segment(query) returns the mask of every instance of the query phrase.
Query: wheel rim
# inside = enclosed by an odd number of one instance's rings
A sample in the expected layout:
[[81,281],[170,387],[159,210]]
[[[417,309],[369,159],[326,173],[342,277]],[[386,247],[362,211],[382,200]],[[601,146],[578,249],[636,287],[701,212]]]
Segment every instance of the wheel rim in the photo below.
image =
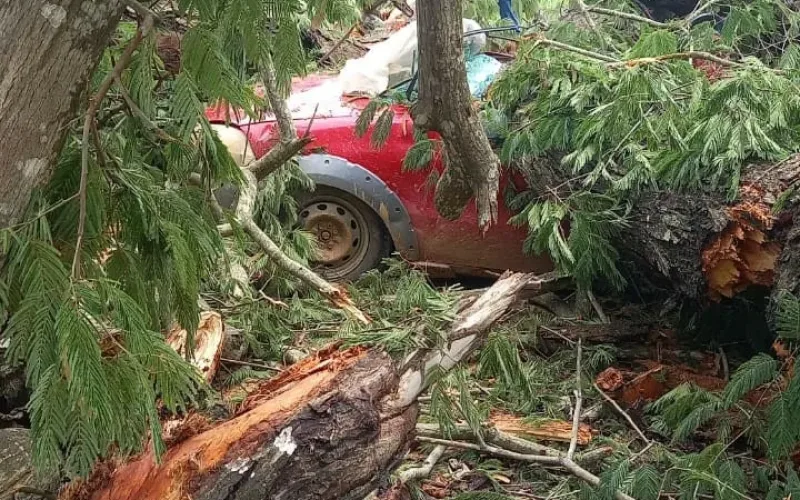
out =
[[343,200],[326,199],[322,200],[317,199],[306,205],[300,212],[299,221],[304,229],[314,235],[317,243],[317,255],[314,263],[316,268],[328,277],[337,277],[344,276],[358,267],[367,250],[369,234],[366,220],[356,208]]

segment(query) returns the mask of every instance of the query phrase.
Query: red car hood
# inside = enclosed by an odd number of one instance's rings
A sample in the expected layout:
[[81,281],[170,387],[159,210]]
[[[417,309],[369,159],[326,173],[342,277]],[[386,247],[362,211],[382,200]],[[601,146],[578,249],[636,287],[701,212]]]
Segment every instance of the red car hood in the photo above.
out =
[[[294,120],[308,120],[313,116],[317,118],[328,118],[349,116],[365,106],[369,98],[342,95],[337,76],[328,74],[313,74],[306,77],[293,79],[291,94],[287,100],[287,104]],[[274,115],[265,111],[258,119],[251,119],[246,113],[223,102],[208,106],[205,113],[209,121],[217,123],[229,123],[235,125],[243,125],[255,122],[274,121]],[[255,88],[256,95],[264,96],[264,87],[260,85]]]

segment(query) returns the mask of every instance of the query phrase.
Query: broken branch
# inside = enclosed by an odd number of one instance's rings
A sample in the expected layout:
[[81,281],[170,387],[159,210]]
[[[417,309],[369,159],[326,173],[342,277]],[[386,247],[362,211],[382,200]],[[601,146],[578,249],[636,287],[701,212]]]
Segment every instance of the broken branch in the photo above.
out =
[[628,413],[623,410],[614,399],[613,399],[608,395],[595,383],[593,385],[595,390],[608,402],[612,405],[615,409],[631,426],[641,438],[648,447],[651,444],[651,440],[646,437],[646,436],[639,427],[633,420]]
[[576,387],[575,394],[576,400],[573,412],[573,422],[572,435],[569,448],[567,454],[567,459],[571,461],[577,448],[578,438],[578,434],[580,427],[582,400],[582,379],[581,374],[582,340],[579,338],[577,345],[576,370]]
[[670,27],[669,24],[660,22],[652,19],[631,13],[593,6],[585,6],[586,11],[612,17],[616,17],[648,24],[655,27],[664,29]]
[[408,483],[408,482],[425,478],[429,476],[437,462],[440,460],[446,449],[446,447],[442,445],[437,445],[426,458],[421,467],[413,468],[403,471],[399,474],[399,479],[402,484]]
[[536,44],[552,47],[561,50],[572,52],[593,59],[609,63],[619,63],[619,60],[601,53],[584,49],[558,41],[548,39],[538,34],[533,34],[524,37],[524,40],[530,40],[535,41]]
[[309,137],[304,137],[291,140],[288,142],[281,142],[271,149],[266,155],[250,164],[247,168],[254,173],[257,180],[262,180],[277,170],[296,155],[302,151],[305,146],[312,142],[313,139]]
[[477,348],[484,338],[484,334],[492,324],[498,320],[518,298],[520,292],[533,277],[529,274],[514,274],[504,276],[470,306],[458,314],[445,346],[432,351],[416,351],[406,358],[406,364],[414,364],[402,375],[394,404],[395,408],[405,408],[415,402],[417,398],[430,384],[430,374],[437,369],[449,370]]
[[[533,455],[514,452],[494,446],[488,446],[484,447],[471,443],[424,437],[417,437],[418,441],[455,448],[471,450],[490,454],[498,457],[505,458],[522,462],[533,463],[549,466],[562,467],[580,479],[594,486],[600,485],[601,479],[578,465],[572,460],[566,457],[557,457],[537,455]],[[620,491],[616,491],[615,496],[616,500],[635,500],[634,498]]]
[[236,211],[237,218],[243,229],[277,265],[288,272],[303,283],[321,294],[332,303],[346,312],[363,324],[370,324],[369,319],[352,302],[343,289],[325,280],[308,268],[286,255],[280,248],[253,220],[252,213],[257,191],[257,181],[254,173],[246,169],[242,169],[245,182],[241,190]]

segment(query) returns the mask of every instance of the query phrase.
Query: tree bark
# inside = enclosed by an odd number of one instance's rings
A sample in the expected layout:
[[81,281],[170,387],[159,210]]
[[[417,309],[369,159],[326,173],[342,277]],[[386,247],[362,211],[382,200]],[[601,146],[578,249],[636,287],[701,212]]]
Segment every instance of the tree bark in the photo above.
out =
[[123,9],[121,0],[8,0],[0,4],[0,117],[0,135],[4,140],[0,148],[0,228],[10,227],[19,221],[27,206],[33,189],[49,181],[55,160],[66,136],[68,122],[73,119],[88,81],[120,18]]
[[53,498],[58,488],[58,477],[51,474],[46,476],[36,476],[31,460],[32,453],[29,430],[21,428],[11,428],[9,429],[0,429],[0,500],[26,500],[46,498]]
[[493,151],[474,108],[467,80],[462,42],[463,31],[461,0],[443,0],[436,2],[420,2],[417,8],[420,76],[419,100],[412,110],[416,126],[423,130],[437,131],[441,134],[446,155],[446,169],[436,186],[435,199],[437,210],[446,219],[458,219],[472,197],[476,202],[479,226],[484,229],[497,220],[500,163]]
[[800,154],[774,165],[751,165],[744,170],[739,199],[730,202],[722,194],[665,192],[649,193],[636,200],[629,225],[624,234],[625,252],[632,263],[630,267],[636,276],[645,278],[656,284],[668,285],[685,297],[718,300],[731,297],[751,287],[760,287],[773,290],[773,299],[782,291],[800,292],[800,233],[798,204],[790,199],[782,206],[776,205],[782,195],[800,181]]
[[334,346],[302,360],[249,394],[233,419],[209,424],[187,439],[172,444],[159,466],[151,451],[124,463],[99,465],[94,476],[83,483],[74,483],[62,493],[62,500],[82,498],[97,500],[159,500],[164,499],[223,500],[268,499],[275,500],[361,500],[372,491],[386,483],[389,475],[401,462],[412,439],[417,417],[417,397],[429,384],[434,370],[447,370],[471,354],[484,338],[488,328],[509,309],[531,277],[518,274],[502,278],[471,306],[458,314],[450,332],[449,342],[439,349],[418,351],[399,364],[380,351],[356,347],[341,351]]
[[[632,201],[627,223],[615,245],[620,250],[625,271],[640,292],[668,290],[684,298],[701,302],[717,301],[734,296],[750,288],[759,287],[772,295],[772,303],[782,291],[800,294],[800,203],[795,195],[779,201],[790,190],[800,187],[800,153],[776,164],[752,164],[743,169],[739,197],[731,202],[723,193],[704,192],[654,191],[644,193]],[[573,186],[569,175],[558,166],[559,158],[537,160],[535,164],[524,167],[534,172],[529,178],[531,190],[544,198],[568,196],[578,186]]]

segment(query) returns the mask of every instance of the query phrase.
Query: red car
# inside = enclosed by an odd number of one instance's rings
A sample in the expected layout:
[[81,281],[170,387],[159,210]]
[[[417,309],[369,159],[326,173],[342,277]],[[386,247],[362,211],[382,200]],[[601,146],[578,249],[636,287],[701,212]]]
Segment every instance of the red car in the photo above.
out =
[[[501,202],[499,221],[483,235],[478,228],[475,206],[472,202],[458,221],[445,220],[436,211],[429,171],[403,172],[404,156],[414,143],[412,118],[407,107],[395,105],[394,125],[385,146],[376,150],[371,144],[369,134],[359,138],[354,131],[358,114],[369,102],[369,98],[350,98],[337,96],[337,103],[319,106],[308,99],[310,106],[295,105],[292,111],[297,130],[303,134],[314,116],[310,131],[313,140],[299,159],[300,166],[315,182],[316,190],[301,200],[300,219],[306,230],[316,235],[320,248],[318,270],[330,280],[350,280],[377,266],[382,259],[397,251],[403,259],[417,264],[436,276],[447,277],[458,275],[489,276],[508,270],[543,272],[553,269],[549,257],[525,255],[522,249],[527,230],[508,225],[510,213]],[[210,108],[206,114],[213,124],[234,126],[240,133],[225,127],[223,140],[234,153],[242,150],[246,143],[256,158],[264,156],[275,143],[278,136],[277,126],[271,115],[255,122],[222,108]],[[313,76],[294,83],[293,96],[314,96],[334,77]],[[435,159],[430,167],[440,171],[443,167],[440,159]],[[295,98],[295,104],[304,100]]]

